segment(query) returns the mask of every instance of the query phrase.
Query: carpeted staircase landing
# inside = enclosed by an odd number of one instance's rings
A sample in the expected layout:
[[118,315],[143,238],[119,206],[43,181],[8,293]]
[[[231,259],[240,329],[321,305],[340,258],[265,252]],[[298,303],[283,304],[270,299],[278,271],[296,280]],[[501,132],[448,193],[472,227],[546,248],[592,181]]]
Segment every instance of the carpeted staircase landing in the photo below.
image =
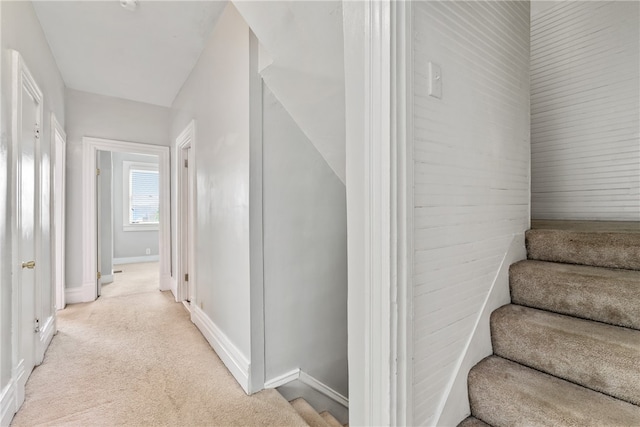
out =
[[472,416],[459,426],[529,426],[536,425],[559,426],[640,426],[640,223],[611,224],[579,222],[545,223],[544,228],[533,228],[526,233],[527,259],[510,267],[510,286],[512,303],[493,312],[491,318],[491,333],[494,354],[481,361],[469,372],[468,383]]
[[298,398],[291,401],[291,405],[310,427],[348,427],[348,423],[343,426],[330,412],[326,411],[319,413],[303,398]]

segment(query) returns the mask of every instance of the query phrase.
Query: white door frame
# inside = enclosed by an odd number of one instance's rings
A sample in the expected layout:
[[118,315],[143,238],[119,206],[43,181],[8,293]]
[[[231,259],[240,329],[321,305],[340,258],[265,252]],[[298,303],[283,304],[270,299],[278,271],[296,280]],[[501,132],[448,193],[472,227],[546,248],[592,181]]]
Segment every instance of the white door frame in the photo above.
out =
[[[36,273],[34,293],[35,301],[22,301],[22,262],[27,260],[21,260],[21,215],[20,206],[21,188],[20,183],[21,165],[20,154],[21,131],[22,91],[24,87],[38,103],[38,125],[41,138],[42,133],[43,113],[43,95],[25,64],[19,52],[11,50],[13,72],[12,83],[12,164],[11,211],[12,219],[12,324],[12,379],[15,384],[15,412],[21,406],[25,396],[25,385],[31,371],[27,372],[24,362],[20,357],[23,307],[25,303],[34,303],[34,315],[40,312],[39,286],[38,282],[39,276],[37,268],[41,261],[41,248],[39,248],[41,237],[39,205],[41,185],[39,183],[40,151],[39,147],[40,143],[36,141],[34,164],[35,175],[34,188],[35,194],[34,233]],[[33,360],[35,365],[37,357],[39,335],[33,333]]]
[[410,2],[393,2],[389,0],[379,0],[368,2],[344,2],[345,22],[361,31],[345,31],[345,54],[347,117],[346,165],[347,178],[349,291],[348,307],[349,319],[349,363],[350,425],[411,425],[411,379],[411,230],[412,224],[411,157],[409,75],[411,53],[406,51],[410,37],[406,24],[410,22]]
[[[196,286],[195,265],[194,260],[195,256],[196,238],[194,231],[195,217],[195,138],[195,120],[192,120],[176,139],[177,179],[177,218],[176,222],[177,240],[177,271],[176,278],[177,284],[174,294],[177,302],[189,300],[195,301]],[[187,271],[192,295],[188,295],[189,287],[185,282],[184,276]],[[188,189],[189,195],[184,193],[185,185]],[[185,253],[189,254],[185,263],[184,257]],[[185,172],[185,162],[189,162]],[[188,148],[188,155],[184,154]]]
[[159,187],[160,193],[159,208],[160,212],[159,241],[160,290],[171,290],[170,206],[170,152],[169,147],[139,143],[104,139],[89,137],[83,137],[83,196],[82,212],[83,220],[83,287],[86,291],[85,297],[86,301],[94,301],[97,297],[97,242],[96,167],[97,150],[153,155],[158,156],[159,164]]
[[[101,238],[102,234],[102,221],[98,218],[102,209],[102,183],[101,174],[96,173],[96,184],[95,188],[96,194],[95,200],[96,208],[96,273],[98,271],[96,283],[96,298],[101,297],[102,281],[102,246],[101,248],[102,243]],[[96,153],[96,170],[100,170],[101,166],[102,156],[99,150]],[[109,207],[113,211],[113,205]],[[109,188],[113,187],[109,184]]]
[[413,59],[412,28],[412,2],[391,2],[391,6],[390,27],[391,53],[389,58],[391,73],[390,79],[391,91],[390,106],[391,128],[391,262],[391,315],[392,319],[391,332],[391,358],[395,374],[391,381],[391,425],[413,425],[412,389],[413,367],[413,303],[413,219],[414,211],[413,188],[413,132],[412,63]]
[[[55,293],[54,302],[57,310],[64,309],[66,304],[65,297],[65,264],[66,260],[65,243],[66,199],[66,133],[58,121],[54,113],[51,113],[52,174],[52,203],[51,207],[52,229],[52,268],[53,278],[55,285]],[[59,173],[60,179],[56,179]]]

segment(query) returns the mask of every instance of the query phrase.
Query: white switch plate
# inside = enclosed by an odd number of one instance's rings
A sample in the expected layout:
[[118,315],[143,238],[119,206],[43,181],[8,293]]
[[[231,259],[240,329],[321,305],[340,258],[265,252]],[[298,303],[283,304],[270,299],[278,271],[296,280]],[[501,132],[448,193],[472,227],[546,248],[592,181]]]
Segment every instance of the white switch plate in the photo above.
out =
[[430,61],[428,64],[428,73],[429,77],[428,88],[428,95],[436,98],[441,99],[442,97],[442,77],[441,70],[440,66]]

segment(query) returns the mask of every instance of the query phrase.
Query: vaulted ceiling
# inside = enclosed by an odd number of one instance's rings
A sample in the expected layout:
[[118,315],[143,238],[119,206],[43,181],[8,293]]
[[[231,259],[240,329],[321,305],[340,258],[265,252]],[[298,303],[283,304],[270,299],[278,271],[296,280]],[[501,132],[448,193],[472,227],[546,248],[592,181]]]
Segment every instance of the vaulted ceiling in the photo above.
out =
[[35,10],[61,73],[66,86],[73,89],[169,107],[196,62],[210,33],[227,2],[223,1],[139,1],[135,11],[125,10],[118,0],[104,1],[45,1],[33,2]]

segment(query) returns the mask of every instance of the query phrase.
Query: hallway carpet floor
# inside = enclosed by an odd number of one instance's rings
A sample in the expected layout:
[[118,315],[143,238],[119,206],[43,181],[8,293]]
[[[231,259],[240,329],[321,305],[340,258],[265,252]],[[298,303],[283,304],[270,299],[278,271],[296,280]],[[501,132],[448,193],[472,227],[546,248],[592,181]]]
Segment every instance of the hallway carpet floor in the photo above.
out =
[[171,293],[158,291],[157,264],[122,265],[123,273],[116,274],[114,283],[104,286],[102,295],[96,302],[70,305],[58,313],[58,333],[53,339],[42,364],[34,370],[27,384],[25,402],[12,421],[12,426],[34,426],[38,425],[111,426],[117,425],[136,426],[303,426],[307,425],[286,400],[274,390],[267,390],[248,397],[242,390],[189,318],[189,314],[181,304],[175,302]]

